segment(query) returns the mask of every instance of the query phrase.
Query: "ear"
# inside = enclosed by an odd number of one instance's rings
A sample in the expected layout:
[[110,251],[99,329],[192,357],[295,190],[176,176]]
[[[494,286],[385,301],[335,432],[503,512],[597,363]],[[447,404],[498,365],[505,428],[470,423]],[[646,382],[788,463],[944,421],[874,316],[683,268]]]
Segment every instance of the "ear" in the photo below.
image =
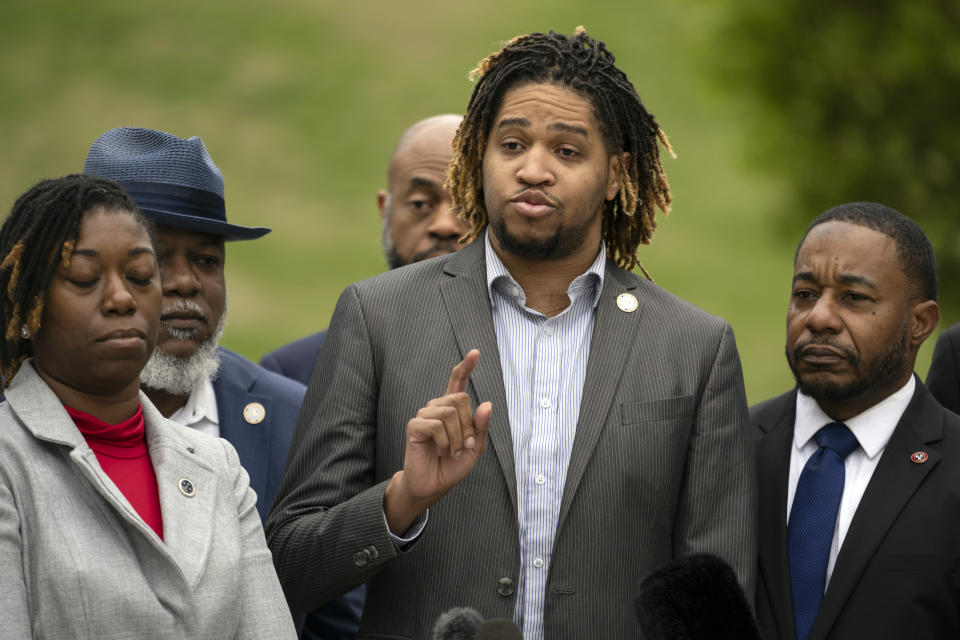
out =
[[388,194],[386,190],[382,189],[377,191],[377,204],[379,212],[380,219],[382,224],[384,218],[384,214],[387,201]]
[[629,153],[624,152],[617,154],[612,154],[609,159],[608,172],[608,181],[607,190],[605,196],[606,200],[610,201],[614,199],[619,192],[621,186],[619,182],[619,174],[621,163],[629,164],[631,157]]
[[914,305],[910,311],[910,335],[911,345],[914,349],[918,349],[923,342],[930,336],[938,324],[939,318],[939,308],[936,302],[932,300],[925,300]]

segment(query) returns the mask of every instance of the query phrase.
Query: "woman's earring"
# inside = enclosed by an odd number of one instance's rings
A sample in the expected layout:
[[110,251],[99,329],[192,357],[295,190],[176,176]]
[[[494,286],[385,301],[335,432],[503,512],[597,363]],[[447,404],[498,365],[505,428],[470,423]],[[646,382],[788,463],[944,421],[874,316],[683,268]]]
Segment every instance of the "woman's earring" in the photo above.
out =
[[28,340],[32,337],[29,329],[26,324],[23,324],[20,329],[20,335],[23,339]]

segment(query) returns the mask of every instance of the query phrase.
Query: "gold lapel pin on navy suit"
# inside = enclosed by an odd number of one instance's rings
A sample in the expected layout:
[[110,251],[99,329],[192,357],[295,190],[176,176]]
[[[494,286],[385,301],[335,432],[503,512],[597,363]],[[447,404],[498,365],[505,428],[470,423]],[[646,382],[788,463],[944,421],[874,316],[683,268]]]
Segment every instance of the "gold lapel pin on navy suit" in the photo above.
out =
[[266,412],[265,408],[260,402],[249,402],[244,408],[242,413],[246,422],[250,424],[258,424],[264,420]]

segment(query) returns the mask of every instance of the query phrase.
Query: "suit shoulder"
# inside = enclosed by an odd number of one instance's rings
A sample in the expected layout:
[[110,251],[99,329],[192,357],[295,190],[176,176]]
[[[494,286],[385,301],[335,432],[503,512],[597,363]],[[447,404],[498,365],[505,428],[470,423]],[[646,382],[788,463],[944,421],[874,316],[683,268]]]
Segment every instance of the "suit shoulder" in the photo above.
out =
[[361,298],[388,296],[402,299],[407,298],[413,293],[422,293],[424,288],[445,278],[444,272],[447,263],[454,254],[447,254],[387,271],[372,277],[354,283],[347,289],[354,289]]
[[936,341],[933,353],[933,360],[931,363],[931,371],[935,370],[938,362],[942,368],[944,362],[957,359],[957,351],[960,351],[960,323],[956,323],[941,331]]
[[710,313],[683,299],[653,282],[632,273],[616,268],[614,275],[621,283],[635,286],[644,301],[643,313],[655,313],[662,317],[664,321],[681,329],[694,327],[699,328],[708,327],[713,330],[721,331],[730,325],[725,319]]
[[231,350],[220,347],[221,368],[218,379],[224,382],[248,383],[250,391],[267,395],[281,401],[286,400],[294,404],[299,408],[306,390],[305,385],[268,370]]
[[955,341],[960,340],[960,323],[955,323],[942,331],[939,339],[945,339],[945,336],[949,338],[951,341]]
[[318,352],[322,344],[326,334],[326,329],[288,343],[264,355],[260,362],[263,367],[263,361],[270,358],[282,363],[290,359],[302,359],[305,353]]
[[788,392],[760,402],[749,407],[749,412],[750,422],[754,424],[779,418],[786,411],[790,408],[791,403],[795,402],[795,395],[793,391]]
[[296,340],[264,355],[260,360],[260,366],[268,370],[306,385],[309,381],[327,332],[324,330]]

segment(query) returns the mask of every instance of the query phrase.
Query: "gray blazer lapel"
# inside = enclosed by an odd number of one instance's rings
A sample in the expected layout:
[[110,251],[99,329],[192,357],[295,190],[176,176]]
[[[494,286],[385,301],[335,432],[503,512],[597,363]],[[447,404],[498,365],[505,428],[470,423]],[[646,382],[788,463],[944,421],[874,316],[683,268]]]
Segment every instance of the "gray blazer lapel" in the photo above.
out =
[[504,475],[515,511],[517,507],[517,493],[512,446],[512,438],[498,347],[494,330],[487,286],[483,242],[479,239],[452,256],[445,265],[445,273],[451,276],[441,283],[440,289],[462,358],[471,348],[480,350],[480,359],[470,379],[474,397],[478,403],[491,400],[493,407],[488,443],[493,449]]
[[766,586],[766,595],[781,638],[792,638],[795,634],[792,606],[792,590],[789,573],[787,543],[787,516],[786,505],[788,476],[796,402],[796,391],[786,395],[780,417],[761,420],[759,427],[765,434],[756,443],[757,470],[759,490],[759,513],[764,514],[759,523],[760,531],[759,565],[761,584]]
[[[588,362],[582,393],[581,406],[559,513],[557,528],[559,532],[604,426],[624,368],[635,340],[644,303],[635,281],[631,281],[632,276],[617,268],[608,258],[602,293],[598,302]],[[629,313],[620,310],[617,304],[617,296],[631,290],[637,297],[640,306],[633,312]]]
[[[215,471],[197,458],[186,443],[175,433],[178,426],[164,419],[145,396],[141,394],[146,425],[148,448],[157,479],[164,531],[164,544],[189,585],[194,586],[203,572],[213,537],[213,522],[216,510],[218,479]],[[185,479],[190,485],[181,487]],[[194,495],[188,495],[191,487]]]
[[151,528],[143,521],[116,485],[102,469],[94,453],[52,389],[46,384],[33,367],[32,360],[28,360],[22,366],[6,394],[6,398],[17,415],[36,438],[62,445],[70,449],[69,456],[92,487],[122,518],[146,537],[158,548],[162,548],[162,543]]
[[[165,540],[160,540],[151,527],[145,523],[116,485],[102,469],[96,457],[54,393],[43,381],[29,362],[24,365],[7,393],[7,397],[18,416],[37,438],[64,445],[71,448],[69,455],[95,491],[134,529],[162,554],[179,567],[188,582],[192,585],[202,570],[212,534],[211,528],[216,490],[216,477],[208,468],[187,457],[187,447],[175,433],[173,424],[164,419],[141,391],[140,397],[145,419],[147,444],[157,479]],[[197,495],[191,499],[184,497],[177,487],[180,477],[190,478],[198,488]]]
[[[882,455],[860,502],[838,555],[834,570],[811,634],[811,639],[825,638],[887,532],[904,506],[917,490],[925,477],[939,463],[941,456],[926,445],[943,439],[943,410],[918,379],[917,388],[911,402],[897,426]],[[919,450],[926,451],[929,457],[923,465],[911,462],[911,454]]]

